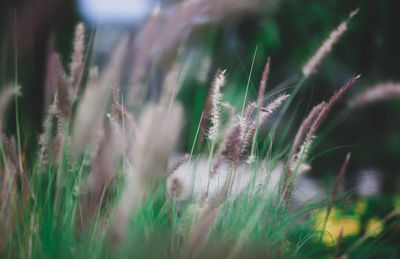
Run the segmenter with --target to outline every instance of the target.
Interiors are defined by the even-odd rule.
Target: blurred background
[[[311,156],[312,168],[310,175],[329,190],[347,152],[353,152],[344,189],[350,194],[347,198],[368,197],[371,209],[381,216],[386,215],[399,200],[400,172],[400,101],[396,100],[377,103],[359,110],[348,110],[346,101],[360,91],[381,82],[400,82],[400,38],[398,30],[400,23],[400,0],[301,0],[260,0],[238,1],[220,0],[216,1],[162,0],[7,0],[0,2],[0,21],[1,49],[0,79],[3,86],[16,80],[22,87],[22,96],[19,100],[19,113],[26,153],[33,156],[45,109],[45,78],[47,54],[52,50],[59,52],[64,65],[69,64],[74,30],[77,23],[83,21],[87,28],[87,70],[96,63],[102,67],[116,43],[124,35],[128,35],[132,49],[121,72],[121,86],[132,109],[136,109],[137,103],[157,98],[157,93],[163,78],[176,59],[188,61],[187,72],[179,97],[185,108],[186,126],[181,151],[187,153],[193,140],[210,81],[217,68],[228,69],[228,85],[225,90],[225,98],[240,108],[242,102],[253,57],[256,52],[252,79],[249,90],[249,100],[256,96],[259,80],[266,58],[270,55],[272,63],[268,89],[279,87],[289,89],[300,76],[302,66],[334,28],[347,17],[351,11],[360,8],[359,14],[349,23],[349,30],[318,69],[304,85],[291,108],[297,115],[285,118],[284,122],[289,123],[288,136],[292,137],[301,121],[314,104],[326,99],[350,77],[359,73],[363,76],[334,110],[325,124]],[[15,132],[15,109],[10,109],[5,131]],[[291,137],[280,139],[278,135],[277,145],[286,145]]]

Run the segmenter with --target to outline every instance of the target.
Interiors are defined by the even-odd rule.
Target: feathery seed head
[[[243,132],[247,131],[247,129],[249,126],[251,121],[251,117],[253,113],[257,106],[256,102],[249,102],[247,106],[245,111],[244,116],[240,116],[239,114],[239,124],[241,125],[242,131]]]
[[[221,72],[217,72],[211,85],[209,89],[208,93],[203,109],[200,125],[201,130],[199,138],[198,150],[201,150],[204,140],[205,136],[209,137],[210,135],[214,138],[217,139],[219,123],[219,102],[222,97],[220,93],[220,88],[222,87],[221,83],[225,83],[225,74],[226,70]],[[211,127],[207,133],[206,130],[207,124],[211,115],[211,122],[217,122],[217,124]],[[211,135],[211,130],[213,131]],[[214,89],[217,88],[217,91]]]
[[[72,143],[72,149],[75,155],[80,154],[85,149],[93,149],[98,144],[99,138],[99,132],[103,127],[103,121],[105,114],[107,102],[111,93],[114,80],[119,71],[127,49],[128,38],[124,37],[119,43],[114,51],[112,56],[105,69],[100,80],[97,79],[97,70],[95,69],[91,71],[91,76],[88,87],[86,88],[81,101],[79,104],[74,124]]]
[[[233,128],[232,132],[229,137],[226,146],[226,155],[225,155],[227,159],[233,167],[237,167],[239,165],[240,153],[240,148],[242,140],[241,136],[242,136],[241,128],[239,124],[237,126]]]
[[[260,115],[257,123],[257,118],[256,118],[252,121],[248,120],[248,124],[244,125],[245,127],[244,129],[245,133],[244,140],[241,149],[241,157],[243,157],[248,147],[252,144],[254,135],[258,126],[259,128],[279,106],[285,101],[286,101],[289,96],[289,95],[284,94],[282,95],[281,95],[276,98],[265,107],[261,107],[260,110]],[[251,154],[248,160],[249,163],[253,161],[255,159],[254,154]]]
[[[314,72],[318,66],[331,50],[334,44],[337,42],[347,29],[347,22],[342,22],[335,30],[331,32],[329,36],[322,44],[314,54],[303,67],[302,71],[304,76],[308,76]]]
[[[178,160],[168,168],[168,176],[171,176],[182,164],[188,160],[190,156],[188,155],[190,154],[186,154],[178,158]]]
[[[295,138],[292,149],[292,154],[295,154],[301,142],[306,135],[310,128],[313,122],[317,117],[326,104],[326,102],[323,102],[319,104],[313,107],[313,108],[307,116],[303,121],[299,128],[295,137]]]
[[[344,94],[360,77],[360,75],[357,75],[348,81],[336,92],[333,95],[324,107],[322,108],[320,113],[311,126],[306,138],[309,141],[314,138],[317,131],[319,127],[325,119],[335,103],[339,100],[341,99],[341,98]]]
[[[140,203],[150,189],[155,187],[158,182],[167,178],[168,174],[168,160],[178,140],[183,118],[183,112],[181,106],[175,103],[168,110],[162,105],[150,105],[145,108],[140,117],[138,125],[138,134],[135,135],[135,143],[133,144],[130,156],[132,174],[122,194],[121,201],[118,207],[117,213],[112,232],[112,235],[115,241],[120,241],[126,231],[125,227],[130,214],[135,212]]]
[[[83,69],[83,64],[85,44],[85,28],[83,23],[79,23],[76,27],[75,31],[74,42],[74,48],[72,56],[72,60],[70,66],[70,77],[69,79],[71,86],[72,93],[71,94],[72,100],[75,100],[77,96],[79,90],[79,86],[81,81]]]
[[[359,8],[356,9],[349,14],[349,18],[352,18],[358,14],[359,10]]]
[[[220,91],[221,89],[224,85],[226,81],[226,79],[225,74],[226,70],[221,71],[223,72],[218,72],[215,77],[211,87],[211,111],[210,115],[211,125],[208,132],[208,137],[211,141],[215,142],[217,139],[219,134],[220,120],[220,106],[222,98],[222,95]]]
[[[345,32],[346,32],[348,28],[347,21],[343,21],[335,30],[332,31],[328,37],[322,44],[314,54],[303,67],[302,71],[303,75],[307,77],[315,71],[317,67],[327,55]],[[349,18],[350,19],[355,16],[358,12],[358,9],[350,13]]]
[[[400,83],[382,83],[384,84],[379,84],[375,86],[365,90],[359,94],[349,102],[349,106],[354,107],[361,107],[365,105],[373,102],[382,100],[387,99],[400,98]]]
[[[270,66],[270,58],[268,57],[264,70],[262,76],[260,83],[258,97],[258,105],[262,106],[262,101],[265,93],[267,82],[269,76]]]
[[[279,96],[270,103],[265,107],[261,107],[262,117],[266,117],[264,120],[269,116],[285,101],[286,101],[289,96],[289,95],[284,94]]]

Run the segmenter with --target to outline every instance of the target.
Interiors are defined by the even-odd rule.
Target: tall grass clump
[[[243,110],[238,113],[225,97],[224,91],[230,87],[229,70],[219,70],[211,83],[194,142],[187,154],[180,155],[179,144],[182,140],[187,115],[176,97],[186,72],[184,65],[179,59],[169,68],[158,97],[133,108],[126,106],[119,85],[124,59],[129,50],[129,38],[121,38],[104,68],[91,67],[85,62],[87,55],[84,24],[76,26],[72,58],[68,70],[64,68],[57,53],[49,53],[46,85],[50,94],[35,161],[28,163],[15,138],[1,129],[0,196],[0,256],[6,258],[227,258],[356,257],[365,244],[374,244],[381,239],[373,237],[374,229],[349,235],[342,231],[339,238],[328,242],[330,220],[335,208],[350,157],[347,156],[332,188],[330,200],[304,204],[293,201],[299,179],[312,167],[310,159],[318,135],[334,106],[338,106],[349,88],[356,85],[359,76],[352,77],[326,100],[312,107],[289,142],[290,147],[271,145],[275,152],[264,151],[259,145],[265,135],[271,143],[281,132],[282,119],[290,113],[299,116],[291,106],[297,95],[300,87],[306,87],[305,83],[346,30],[347,20],[331,33],[302,69],[303,76],[292,90],[281,92],[266,91],[272,61],[268,58],[259,83],[257,99],[243,103]],[[398,84],[391,83],[377,86],[359,94],[350,103],[351,109],[388,97],[399,97]],[[6,109],[20,93],[19,87],[9,85],[0,92],[0,122],[4,119]],[[396,208],[382,220],[387,234],[396,224],[400,210]],[[312,215],[318,209],[326,211],[323,222],[315,222]],[[185,8],[190,8],[201,2],[189,1]],[[138,70],[134,76],[140,77],[144,71]],[[393,249],[393,256],[398,255],[398,249]],[[266,123],[270,131],[265,134]]]

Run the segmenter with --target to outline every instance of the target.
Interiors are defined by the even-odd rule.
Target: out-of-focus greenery
[[[75,1],[45,0],[33,1],[19,0],[13,1],[0,1],[0,44],[1,52],[0,82],[3,87],[12,82],[18,77],[17,82],[22,88],[23,94],[19,100],[19,109],[20,125],[23,130],[22,137],[25,143],[30,143],[23,147],[26,151],[28,161],[34,161],[37,136],[42,130],[42,121],[45,113],[44,100],[44,85],[46,69],[46,57],[51,49],[55,49],[61,53],[61,60],[65,65],[70,62],[69,58],[72,50],[72,41],[74,29],[79,19],[76,9]],[[15,107],[10,107],[8,119],[3,127],[6,132],[16,133]]]
[[[271,57],[272,63],[270,77],[267,91],[300,75],[302,66],[332,30],[341,22],[346,19],[351,11],[359,8],[359,13],[349,22],[349,29],[315,73],[305,84],[299,96],[302,100],[294,106],[305,116],[312,106],[322,99],[326,99],[352,75],[361,74],[360,82],[350,90],[346,97],[347,100],[362,90],[381,82],[400,81],[400,53],[398,32],[400,2],[395,0],[375,1],[371,0],[345,1],[329,0],[323,1],[308,0],[304,1],[281,1],[277,6],[266,10],[265,16],[246,19],[214,28],[204,43],[204,53],[213,56],[213,72],[218,68],[226,68],[228,72],[228,84],[225,90],[227,99],[240,107],[243,98],[255,48],[258,48],[249,93],[249,99],[257,94],[259,78],[267,56]],[[315,153],[317,157],[313,162],[313,175],[318,176],[337,173],[332,166],[340,164],[346,151],[354,152],[349,171],[350,175],[362,169],[375,168],[382,172],[385,192],[394,193],[399,182],[397,175],[400,169],[397,162],[400,151],[400,138],[398,133],[400,122],[400,101],[389,101],[376,104],[360,110],[348,110],[346,100],[341,102],[331,115],[331,120],[325,124],[325,131],[321,134]],[[192,127],[189,135],[188,144],[192,142],[210,80],[203,85],[196,82],[195,78],[189,78],[180,96],[186,107],[189,123]],[[293,133],[303,117],[294,118]],[[287,82],[286,87],[293,86]]]
[[[398,31],[400,3],[395,0],[368,0],[346,1],[328,0],[322,1],[310,0],[300,1],[286,0],[266,9],[264,15],[216,26],[206,33],[206,39],[200,42],[204,47],[203,53],[213,56],[213,72],[218,68],[227,68],[229,80],[228,98],[234,99],[233,103],[240,105],[249,73],[254,50],[258,47],[250,89],[248,97],[253,97],[256,93],[260,73],[267,56],[272,56],[272,65],[268,88],[270,89],[299,73],[302,65],[309,58],[332,29],[347,17],[350,11],[360,7],[360,13],[351,21],[349,30],[337,45],[313,77],[308,82],[302,93],[303,101],[299,108],[306,113],[311,105],[328,96],[344,82],[351,75],[362,73],[361,83],[352,89],[349,96],[377,82],[399,80],[400,55]],[[320,151],[343,145],[356,145],[369,142],[372,148],[358,148],[360,160],[353,159],[351,166],[364,167],[379,165],[385,171],[399,170],[395,162],[400,150],[400,142],[396,127],[399,123],[400,105],[395,102],[375,105],[359,112],[352,112],[338,124],[336,128],[321,142]],[[22,119],[22,126],[36,132],[40,130],[42,114],[44,61],[47,36],[55,40],[55,47],[62,55],[62,60],[66,65],[72,46],[71,42],[74,26],[78,20],[74,4],[62,5],[56,0],[55,9],[47,10],[46,31],[42,36],[35,36],[32,47],[25,52],[21,48],[18,70],[18,81],[23,87],[24,96],[20,102],[20,112],[29,115]],[[26,13],[25,1],[1,3],[3,20],[1,30],[3,37],[3,67],[2,83],[10,82],[14,78],[12,43],[8,37],[12,35],[12,18],[14,11],[21,16]],[[190,127],[195,128],[199,118],[209,83],[199,85],[193,79],[188,82],[180,95],[185,104]],[[340,162],[341,158],[337,151],[324,155],[328,160]],[[10,131],[15,131],[14,116],[10,116],[10,121],[7,125]],[[191,144],[194,134],[192,128],[187,142]],[[324,163],[316,159],[315,166],[324,167]],[[380,134],[379,138],[370,138],[376,134]],[[321,171],[329,171],[328,167]]]
[[[361,81],[348,92],[347,97],[351,97],[361,90],[378,82],[400,80],[400,39],[398,33],[400,2],[396,0],[320,1],[315,0],[295,1],[286,0],[266,11],[264,16],[251,18],[211,28],[203,42],[202,54],[212,56],[213,63],[208,82],[200,83],[195,78],[187,77],[179,98],[185,106],[187,130],[183,149],[188,151],[193,141],[213,71],[219,68],[227,68],[228,84],[224,89],[224,97],[240,109],[244,94],[254,52],[257,46],[257,51],[248,99],[254,99],[258,89],[259,78],[267,56],[271,56],[272,64],[268,88],[272,90],[283,82],[289,82],[285,87],[291,87],[290,80],[297,78],[305,61],[310,57],[333,28],[346,18],[350,11],[360,7],[360,13],[350,22],[348,31],[319,68],[317,73],[306,82],[291,109],[297,109],[299,117],[288,117],[284,120],[292,127],[286,127],[290,136],[296,131],[298,124],[314,104],[329,97],[351,75],[362,73]],[[358,247],[357,254],[359,258],[379,256],[384,252],[391,255],[398,239],[399,223],[393,220],[382,224],[381,219],[398,206],[399,167],[398,160],[400,153],[400,101],[378,103],[357,111],[347,109],[343,100],[330,115],[330,119],[324,125],[312,155],[312,175],[317,176],[331,188],[332,178],[336,174],[346,152],[353,152],[348,171],[347,191],[353,191],[355,172],[372,167],[381,171],[383,179],[383,193],[379,196],[358,200],[352,208],[346,203],[335,208],[327,223],[327,231],[338,234],[337,226],[346,226],[348,232],[344,236],[342,250],[346,251],[353,242],[374,225],[382,225],[367,245]],[[18,80],[23,87],[24,96],[20,100],[20,114],[24,143],[35,143],[41,123],[43,84],[43,71],[38,66],[42,65],[45,51],[39,45],[47,40],[42,39],[29,51],[19,53]],[[55,255],[64,249],[66,256],[88,255],[92,252],[103,253],[104,249],[100,241],[88,244],[77,242],[74,236],[70,211],[66,205],[67,214],[39,215],[45,227],[36,233],[38,242],[43,242],[43,251],[35,247],[34,256]],[[321,246],[313,226],[305,224],[294,228],[289,246],[293,255],[300,256],[331,255],[333,250],[326,235]],[[63,62],[67,64],[70,53],[73,29],[76,19],[72,17],[50,25],[47,36],[55,35],[55,48],[63,54]],[[131,227],[142,234],[147,231],[146,224],[165,230],[169,213],[153,204],[146,204],[142,212],[141,225]],[[239,221],[244,228],[251,217],[251,213],[243,215],[238,214],[237,218],[221,223],[221,228],[228,232],[238,227]],[[61,206],[75,199],[71,186],[75,184],[74,171],[69,181],[64,183],[66,198],[60,202]],[[41,181],[55,181],[50,174],[56,170],[51,169],[36,185],[50,188],[50,184]],[[2,72],[2,84],[13,78],[13,66],[4,66],[8,69]],[[15,131],[14,110],[5,126],[7,131]],[[315,212],[317,227],[324,219],[324,208]],[[36,208],[38,212],[54,212],[55,208],[44,204]],[[69,224],[60,229],[50,220],[63,220]],[[28,156],[34,156],[34,145],[26,145]],[[150,251],[154,242],[153,238],[140,252]],[[52,200],[51,192],[39,191],[37,195],[43,195]],[[257,241],[264,232],[250,234]],[[278,234],[273,232],[271,240],[281,241]],[[12,65],[12,53],[3,60]],[[288,139],[277,140],[279,145],[288,144]],[[8,42],[8,49],[3,49],[4,54],[13,46]],[[259,147],[264,146],[268,138],[264,138]],[[381,240],[377,249],[372,245]],[[20,247],[14,242],[12,250]],[[8,35],[7,30],[3,28],[3,35]],[[166,229],[167,234],[176,230]],[[233,208],[243,212],[243,208]],[[353,197],[346,194],[345,199]],[[334,218],[339,215],[347,217]],[[139,245],[141,240],[135,240]]]

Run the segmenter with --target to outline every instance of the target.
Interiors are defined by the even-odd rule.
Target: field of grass
[[[298,191],[297,181],[313,167],[312,160],[318,155],[312,152],[320,141],[319,134],[327,134],[324,122],[341,120],[330,115],[333,107],[346,113],[374,102],[400,96],[400,84],[393,83],[379,84],[353,96],[348,96],[347,89],[357,86],[360,75],[351,76],[328,97],[306,112],[306,116],[295,109],[295,102],[324,59],[346,31],[356,11],[332,31],[301,69],[300,77],[289,87],[271,88],[268,83],[270,68],[275,63],[268,58],[261,75],[252,75],[253,63],[245,86],[245,95],[238,96],[229,91],[230,70],[218,70],[211,81],[205,102],[195,101],[201,111],[198,117],[185,113],[180,96],[181,85],[187,76],[184,57],[177,59],[169,69],[157,98],[130,109],[119,86],[119,77],[128,48],[128,39],[122,38],[112,54],[105,68],[100,71],[95,67],[88,67],[84,25],[80,24],[76,29],[70,67],[64,68],[57,53],[52,53],[49,58],[51,66],[47,77],[54,90],[45,118],[34,156],[26,153],[29,144],[20,136],[26,136],[29,129],[20,128],[19,97],[18,76],[13,84],[2,89],[0,97],[0,120],[3,120],[8,105],[15,105],[16,134],[11,136],[1,131],[0,258],[315,258],[398,258],[400,254],[400,198],[395,197],[346,201],[347,196],[340,192],[352,154],[343,151],[343,163],[337,165],[337,177],[325,191],[329,195],[307,202],[300,202],[293,199]],[[258,94],[253,101],[247,95],[255,80],[261,78],[255,90]],[[183,142],[189,142],[183,152],[176,147]],[[301,125],[295,125],[294,119],[303,116]],[[350,100],[348,105],[341,103],[342,99]],[[378,211],[376,216],[370,211]]]

